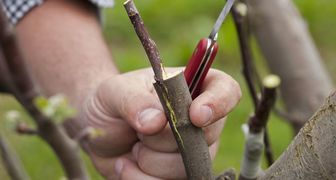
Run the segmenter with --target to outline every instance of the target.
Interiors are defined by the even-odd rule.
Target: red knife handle
[[[190,59],[184,72],[185,77],[191,94],[193,99],[197,97],[200,93],[202,83],[206,76],[217,53],[218,48],[218,44],[213,40],[208,38],[204,38],[199,41],[199,42]]]

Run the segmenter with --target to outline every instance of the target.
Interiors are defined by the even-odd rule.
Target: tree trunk
[[[297,10],[291,0],[247,0],[248,12],[249,20],[252,31],[253,31],[272,72],[280,76],[282,80],[281,91],[285,105],[291,119],[295,131],[298,132],[308,118],[315,112],[326,96],[330,93],[333,86],[330,78],[327,73],[325,68],[322,63],[318,52],[308,31],[305,23]]]
[[[312,179],[336,179],[336,106],[336,92],[334,92],[325,102],[324,104],[303,127],[284,153],[280,157],[259,179],[303,179],[307,180]]]

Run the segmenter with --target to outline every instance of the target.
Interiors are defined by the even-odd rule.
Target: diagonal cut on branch
[[[158,51],[154,42],[150,37],[132,0],[129,0],[124,3],[125,8],[130,19],[139,38],[145,49],[155,74],[156,83],[154,85],[156,91],[158,95],[173,133],[183,160],[188,179],[202,179],[213,180],[214,176],[212,172],[211,160],[207,144],[202,129],[195,126],[191,123],[189,115],[189,108],[192,101],[190,93],[183,73],[180,73],[173,77],[164,79],[162,73],[164,73],[162,64]]]

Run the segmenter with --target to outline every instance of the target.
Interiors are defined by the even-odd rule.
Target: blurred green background
[[[224,0],[204,0],[196,1],[192,0],[174,1],[144,0],[135,2],[152,37],[157,43],[166,66],[181,66],[185,65],[199,39],[208,35],[218,14],[223,6]],[[241,102],[229,116],[227,123],[221,137],[221,145],[213,167],[217,173],[227,168],[232,167],[239,169],[243,148],[243,137],[240,126],[245,122],[252,111],[251,101],[241,74],[241,68],[238,44],[234,26],[230,16],[223,26],[219,34],[219,42],[220,50],[215,61],[214,67],[224,71],[234,77],[241,84],[243,95]],[[143,49],[138,40],[122,6],[122,1],[116,0],[115,8],[104,11],[104,33],[113,53],[115,61],[122,72],[148,67],[149,63]],[[336,69],[336,41],[336,20],[336,0],[294,0],[295,3],[305,19],[328,70],[332,74]],[[10,142],[12,146],[17,152],[32,179],[59,179],[64,176],[61,169],[56,158],[49,148],[37,137],[20,136],[14,133],[6,122],[2,121],[0,131]],[[272,114],[269,130],[271,141],[275,155],[279,156],[289,143],[292,136],[291,129],[285,122]],[[9,96],[0,95],[0,115],[1,119],[8,110],[17,109],[22,110],[20,106]],[[258,70],[263,75],[267,74],[263,58],[254,42],[254,53]],[[83,156],[86,160],[92,179],[102,179],[95,171],[87,157],[83,152]],[[0,164],[0,179],[9,179],[4,169]],[[335,73],[332,79],[336,79]],[[287,33],[284,28],[283,33]]]

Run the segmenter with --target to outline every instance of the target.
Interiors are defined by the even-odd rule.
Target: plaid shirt
[[[37,6],[42,4],[44,0],[1,0],[4,2],[2,2],[4,6],[6,14],[9,19],[11,23],[15,24],[25,15],[33,8]],[[109,7],[113,6],[114,3],[113,0],[88,0],[99,7]]]

